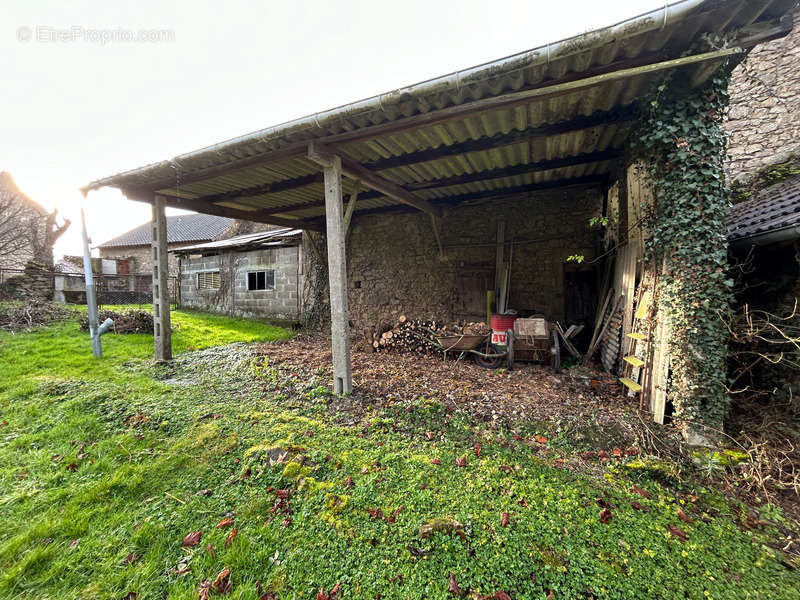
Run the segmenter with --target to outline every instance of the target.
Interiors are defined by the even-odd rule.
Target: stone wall
[[[131,273],[140,274],[152,274],[153,258],[152,248],[149,244],[145,246],[137,246],[102,248],[99,249],[100,258],[115,259],[131,259]],[[178,277],[179,273],[179,264],[178,257],[171,251],[177,249],[195,244],[196,242],[174,244],[169,244],[168,263],[170,277]]]
[[[733,181],[747,182],[749,178],[765,167],[784,162],[800,152],[800,10],[794,14],[794,30],[786,37],[759,45],[751,51],[748,57],[733,71],[730,88],[731,104],[726,128],[729,133],[729,141],[727,166]]]
[[[243,252],[229,251],[218,255],[199,257],[180,257],[180,290],[182,307],[252,318],[267,318],[291,320],[299,320],[299,303],[298,296],[300,281],[298,246],[289,246]],[[247,291],[247,272],[259,270],[274,270],[275,285],[273,290]],[[220,271],[220,288],[216,290],[197,289],[197,273],[203,271]]]
[[[564,319],[564,264],[569,255],[582,254],[591,260],[600,244],[598,232],[588,228],[588,219],[601,213],[603,197],[599,189],[566,188],[555,192],[529,194],[509,199],[449,210],[442,222],[441,236],[445,254],[440,256],[429,216],[421,213],[391,213],[360,216],[354,219],[348,247],[348,294],[352,332],[358,336],[382,322],[393,323],[401,313],[411,318],[424,318],[485,320],[486,291],[494,288],[497,226],[498,218],[506,221],[505,241],[514,240],[509,308],[544,313],[550,319]]]

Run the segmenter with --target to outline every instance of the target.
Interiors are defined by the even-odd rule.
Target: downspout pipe
[[[101,325],[98,325],[98,312],[96,298],[96,288],[94,280],[84,210],[81,206],[82,237],[83,239],[83,258],[89,326],[89,330],[93,354],[97,358],[102,358],[102,349],[100,336],[107,332],[113,325],[113,320],[109,318],[104,321]]]

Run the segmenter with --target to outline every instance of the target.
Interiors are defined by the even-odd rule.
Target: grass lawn
[[[343,401],[331,398],[320,375],[297,368],[274,368],[243,344],[207,349],[234,341],[267,341],[290,337],[289,331],[260,323],[179,311],[173,313],[175,362],[153,364],[151,335],[108,335],[103,337],[104,359],[92,360],[88,338],[74,322],[57,323],[31,333],[0,333],[0,598],[127,599],[200,598],[223,569],[230,569],[230,599],[441,598],[545,599],[584,598],[800,598],[800,576],[769,543],[777,531],[768,523],[749,529],[743,525],[743,510],[709,489],[688,485],[680,476],[636,456],[597,464],[595,477],[566,468],[577,449],[558,447],[533,426],[508,431],[471,423],[457,413],[449,414],[432,397],[405,404],[376,398],[358,419],[333,408]],[[202,531],[197,545],[182,546],[185,535]],[[436,530],[431,536],[420,534],[426,522]]]

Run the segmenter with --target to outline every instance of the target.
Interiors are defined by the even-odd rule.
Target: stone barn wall
[[[732,180],[747,183],[750,178],[765,167],[781,163],[800,153],[800,10],[794,13],[794,29],[788,36],[758,46],[752,50],[746,60],[733,71],[730,87],[731,104],[726,128],[729,134],[728,157],[727,165]]]
[[[216,255],[200,257],[180,257],[180,294],[182,307],[250,318],[269,318],[295,321],[299,319],[299,305],[298,294],[300,282],[299,261],[299,250],[297,246],[288,246],[242,252],[230,251]],[[260,270],[274,270],[274,290],[247,291],[247,272]],[[220,271],[220,287],[216,290],[197,289],[197,274],[204,271]]]
[[[494,288],[497,224],[499,217],[506,220],[506,242],[514,239],[509,307],[543,313],[550,319],[564,319],[564,264],[569,255],[584,254],[590,260],[600,246],[599,232],[588,227],[589,218],[601,215],[603,196],[599,189],[567,188],[558,191],[533,193],[472,206],[450,209],[442,220],[441,236],[446,256],[440,257],[430,218],[422,213],[399,212],[358,216],[354,218],[348,244],[348,295],[352,333],[360,337],[382,322],[393,323],[401,313],[411,318],[424,318],[485,320],[486,291]]]

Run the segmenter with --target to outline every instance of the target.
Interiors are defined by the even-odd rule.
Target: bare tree
[[[53,266],[53,245],[65,232],[71,223],[66,218],[61,225],[57,225],[57,209],[48,214],[43,214],[27,203],[25,198],[16,191],[5,186],[0,186],[0,262],[8,263],[13,261],[23,263],[30,259],[47,266]]]
[[[13,257],[19,255],[22,251],[31,246],[32,239],[29,233],[35,221],[31,212],[24,204],[16,194],[6,188],[0,187],[0,258]]]

